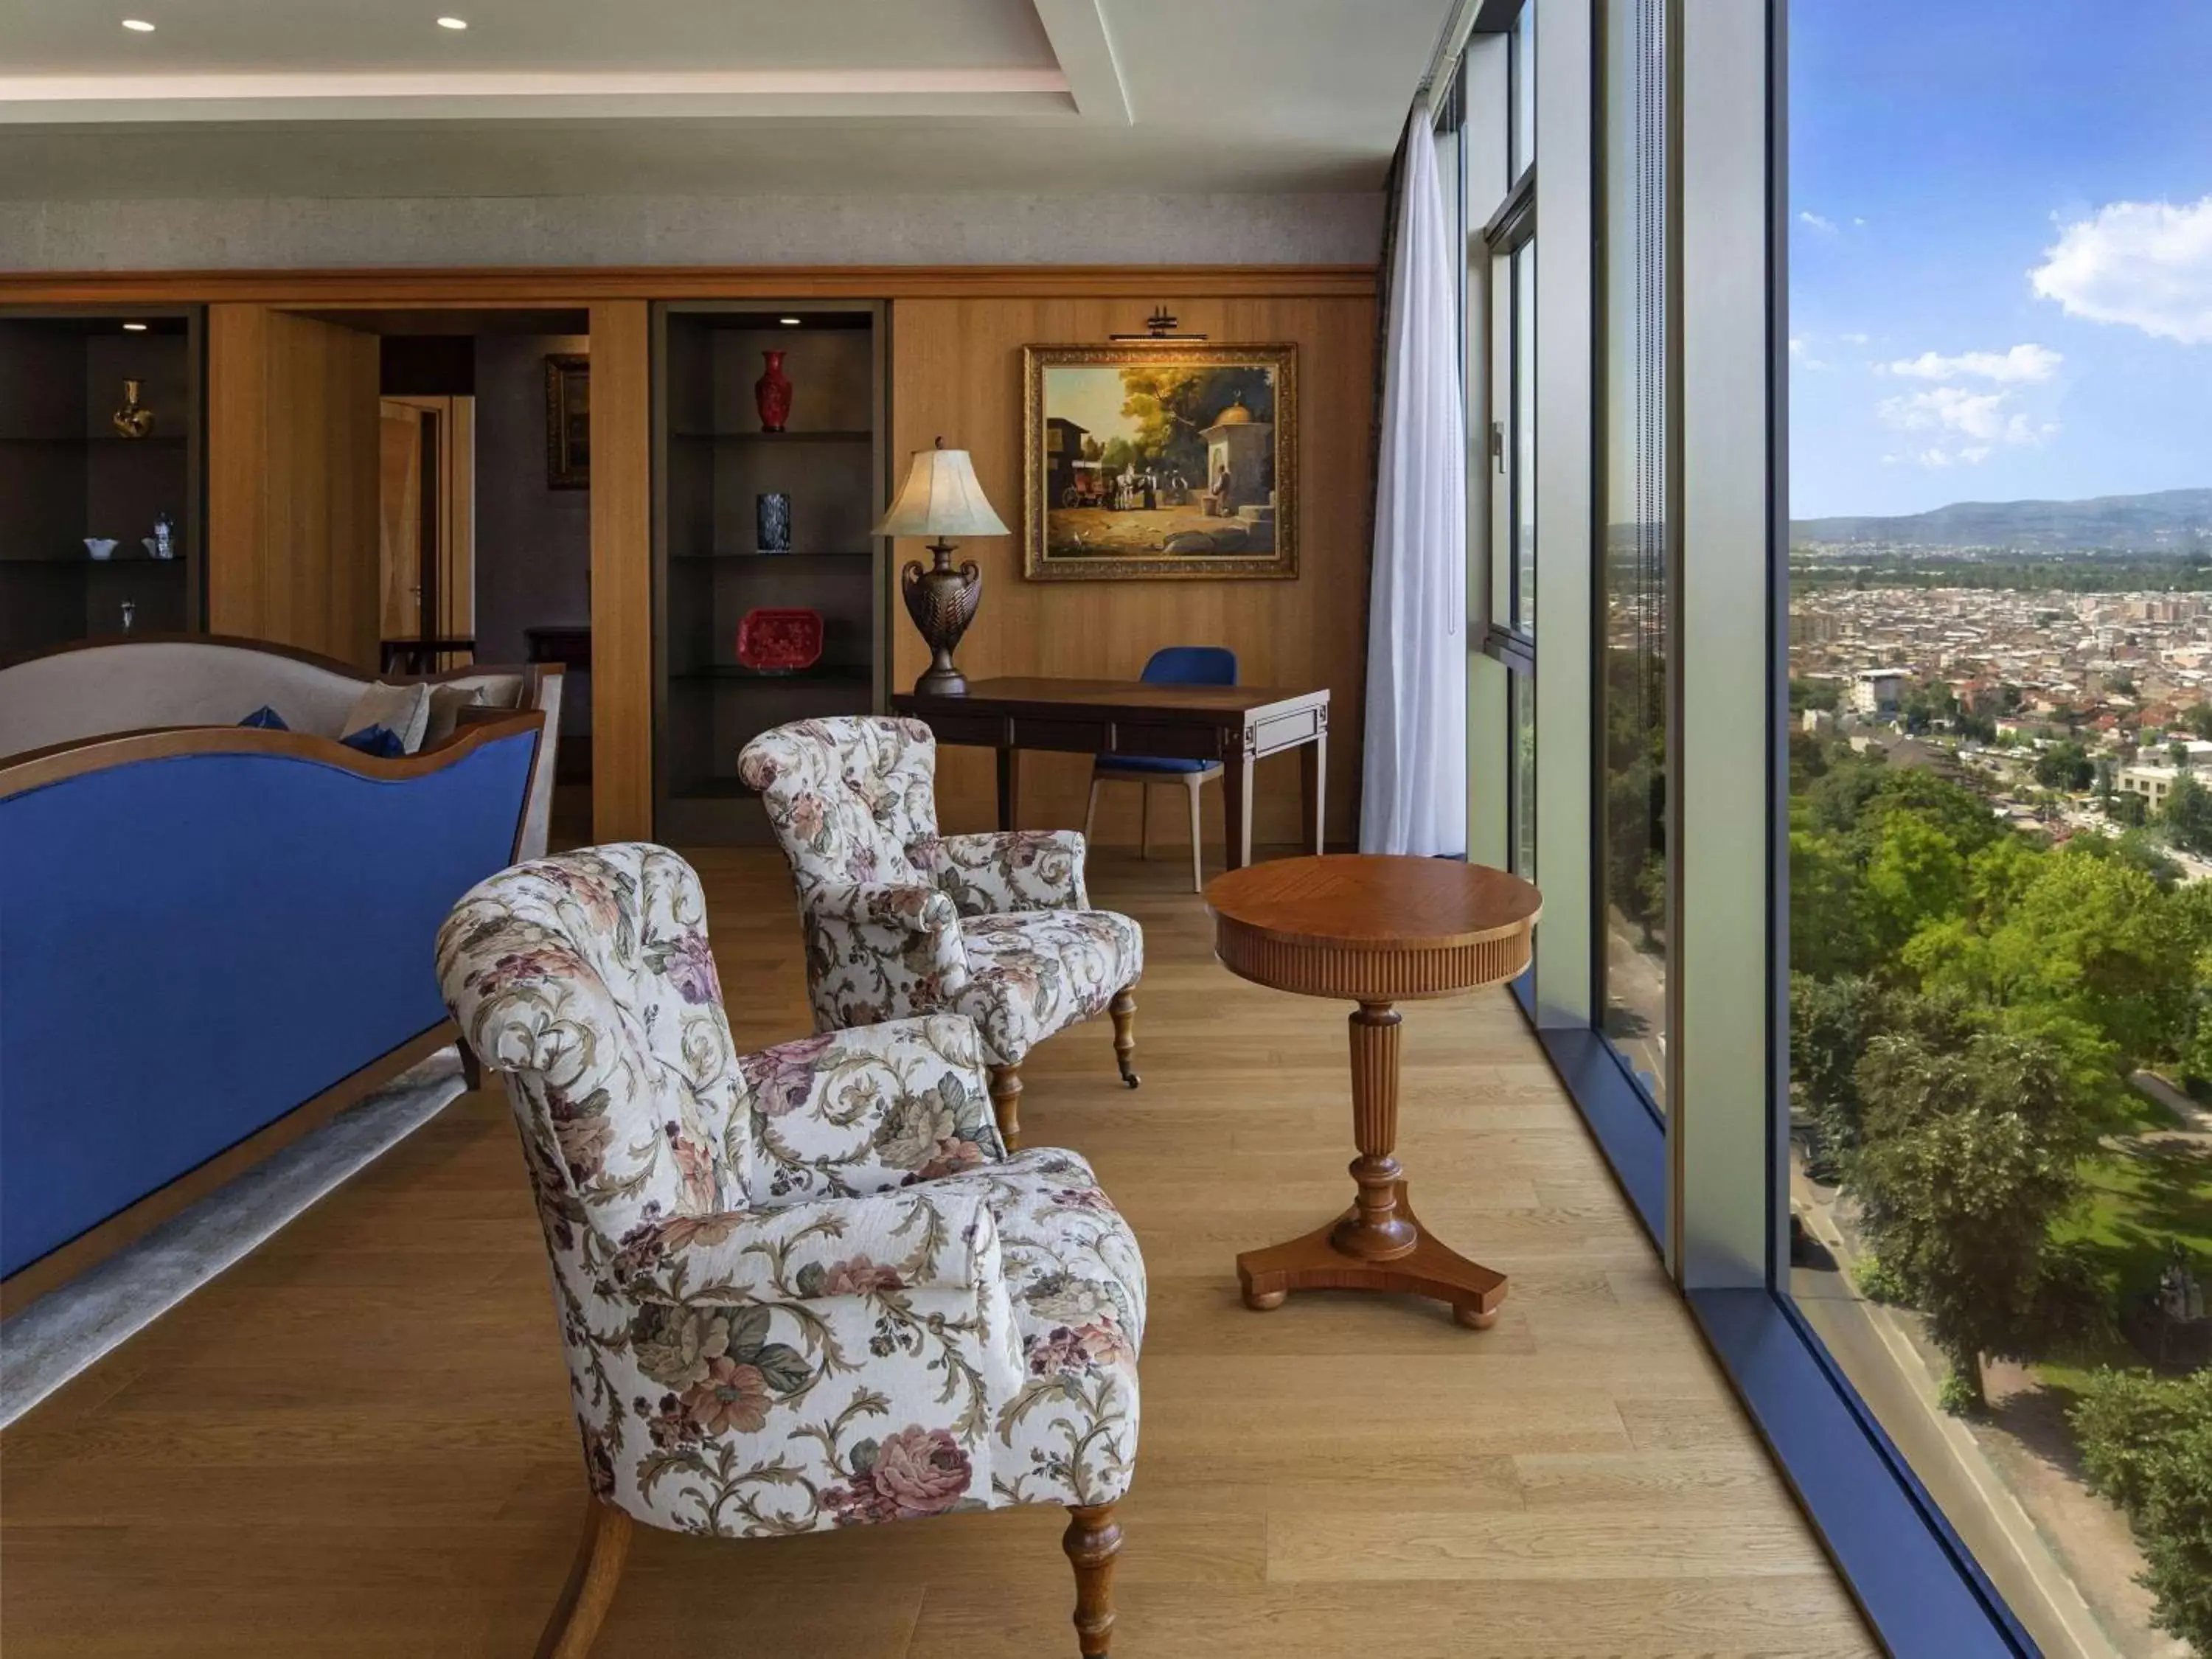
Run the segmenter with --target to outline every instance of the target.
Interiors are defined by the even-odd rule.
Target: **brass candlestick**
[[[122,405],[112,412],[111,419],[113,430],[125,439],[143,439],[152,433],[155,419],[154,412],[140,403],[143,381],[137,379],[126,379],[124,383],[124,400]]]

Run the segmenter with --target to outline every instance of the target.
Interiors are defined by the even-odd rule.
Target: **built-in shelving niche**
[[[201,515],[201,336],[198,308],[109,313],[0,311],[0,659],[125,630],[138,634],[199,629],[204,606]],[[140,403],[154,415],[150,434],[137,440],[118,435],[111,422],[128,379],[141,381]],[[174,523],[176,557],[153,559],[143,543],[164,513]],[[85,542],[94,536],[118,543],[107,560],[93,560]]]
[[[756,843],[769,839],[761,803],[737,778],[737,757],[750,737],[788,720],[880,708],[887,672],[884,546],[868,533],[885,506],[886,439],[883,307],[873,302],[673,302],[655,308],[655,774],[657,836],[675,844]],[[809,607],[823,617],[825,646],[818,665],[788,675],[762,675],[738,665],[737,635],[744,613],[757,607]],[[763,432],[754,395],[768,350],[781,350],[793,395],[784,432]],[[769,555],[756,548],[757,497],[771,491],[791,497],[791,552]]]

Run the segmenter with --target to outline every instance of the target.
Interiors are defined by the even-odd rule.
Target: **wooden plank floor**
[[[1349,1200],[1345,1010],[1244,985],[1215,964],[1186,866],[1164,849],[1156,863],[1102,855],[1093,894],[1143,921],[1151,967],[1139,998],[1139,1091],[1118,1087],[1103,1021],[1046,1044],[1032,1060],[1023,1109],[1029,1141],[1084,1150],[1138,1231],[1152,1273],[1142,1437],[1119,1581],[1123,1656],[1860,1655],[1875,1650],[1504,994],[1407,1008],[1402,1155],[1423,1221],[1514,1280],[1499,1325],[1471,1334],[1429,1302],[1309,1292],[1263,1316],[1239,1305],[1233,1254],[1310,1227]],[[504,1100],[477,1094],[456,1107],[0,1437],[0,1640],[8,1659],[67,1656],[525,1656],[567,1570],[584,1501],[540,1245]],[[640,1532],[599,1658],[956,1659],[1073,1655],[1059,1514],[1031,1510],[761,1543],[719,1543]],[[799,933],[781,864],[771,853],[703,853],[718,957],[741,1044],[805,1032]]]

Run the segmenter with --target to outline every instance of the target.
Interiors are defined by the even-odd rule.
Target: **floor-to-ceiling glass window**
[[[2212,1651],[2212,10],[2197,0],[2144,0],[2118,10],[2084,0],[1794,0],[1790,8],[1788,491],[1789,1286],[1796,1307],[2045,1654],[2209,1656]]]
[[[1602,1030],[1654,1105],[1665,1104],[1668,876],[1666,844],[1667,602],[1666,49],[1664,0],[1600,0],[1601,155],[1599,561],[1601,788],[1600,993]]]

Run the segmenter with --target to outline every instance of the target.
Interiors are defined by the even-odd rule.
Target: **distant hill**
[[[2069,501],[1960,502],[1917,514],[1796,520],[1790,525],[1791,543],[1862,543],[1896,548],[1973,548],[2035,553],[2077,552],[2212,553],[2212,489],[2184,489],[2141,495],[2109,496]]]

